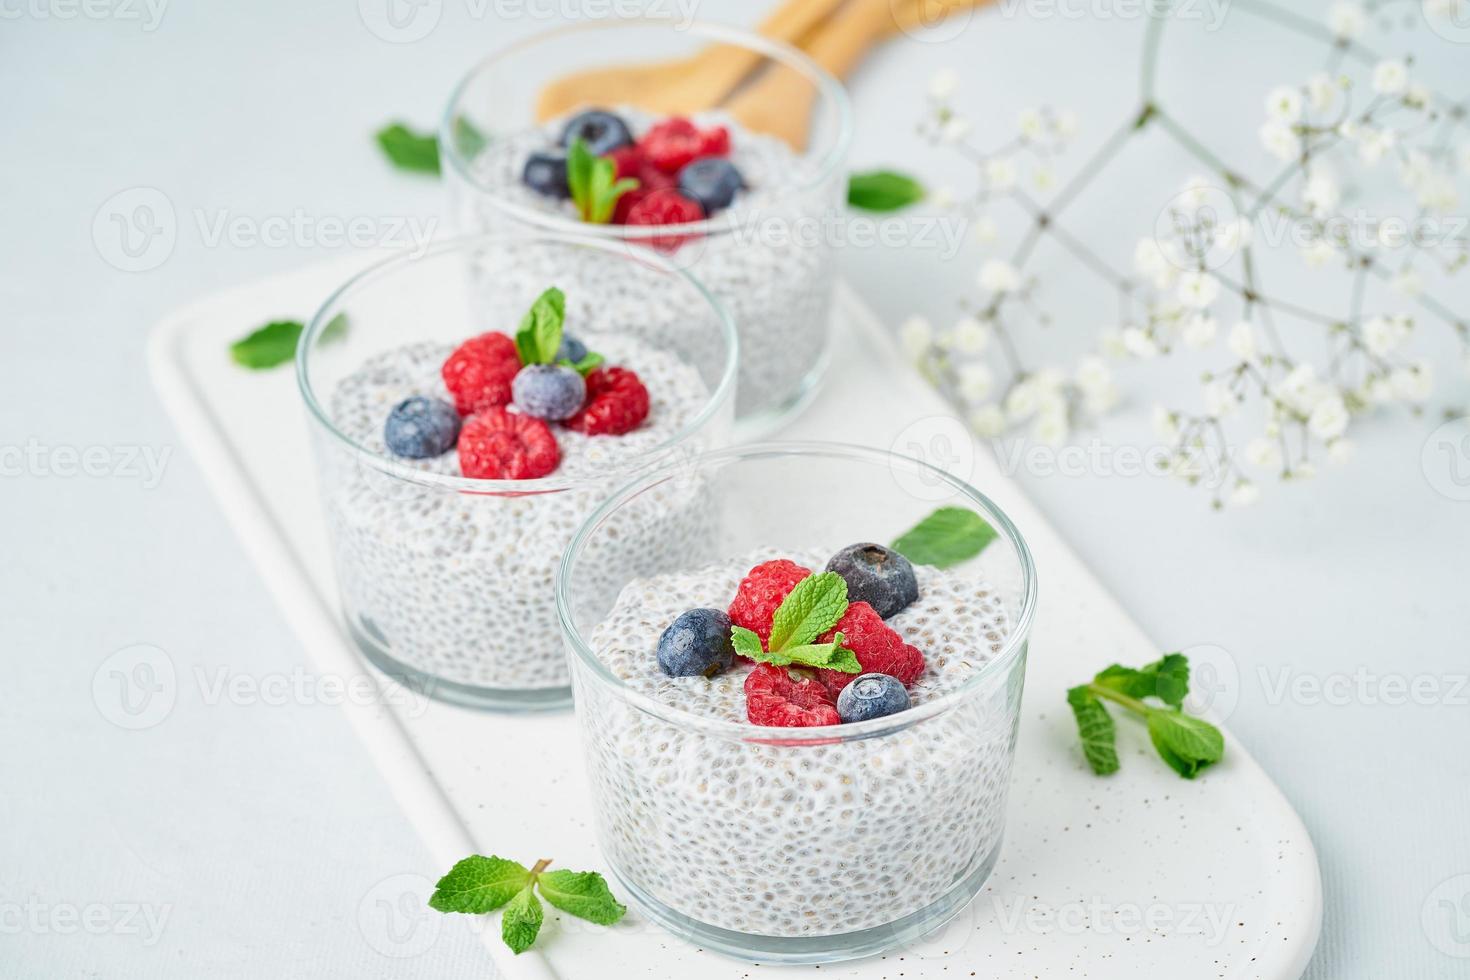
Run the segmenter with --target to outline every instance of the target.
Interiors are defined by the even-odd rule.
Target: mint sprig
[[[602,925],[616,923],[626,912],[626,908],[614,898],[602,876],[596,872],[548,871],[550,859],[543,859],[529,869],[516,862],[495,856],[472,855],[458,862],[439,881],[428,905],[439,912],[483,914],[503,907],[501,930],[503,942],[518,955],[534,944],[544,920],[544,912],[538,894],[554,907],[571,915]]]
[[[440,173],[440,156],[436,134],[416,133],[403,123],[394,122],[375,133],[376,141],[391,163],[399,169],[417,173],[436,174]]]
[[[294,359],[300,336],[306,327],[300,320],[271,321],[231,344],[230,356],[238,365],[254,370],[263,370],[275,367]],[[325,325],[318,337],[318,343],[328,343],[342,338],[346,333],[348,322],[346,313],[340,313]]]
[[[1075,715],[1086,761],[1096,774],[1106,775],[1118,770],[1114,723],[1102,702],[1112,701],[1145,721],[1152,743],[1165,762],[1183,777],[1191,779],[1223,757],[1225,747],[1222,732],[1206,721],[1183,713],[1182,703],[1188,692],[1189,662],[1183,654],[1175,652],[1137,670],[1114,664],[1096,675],[1091,682],[1068,690],[1067,699]],[[1147,703],[1144,698],[1156,698],[1162,706]]]
[[[606,224],[610,222],[618,200],[624,194],[639,187],[640,181],[630,178],[616,179],[616,166],[611,159],[593,155],[583,140],[575,139],[569,148],[567,158],[568,185],[572,200],[582,221],[595,224]]]
[[[992,526],[976,513],[961,507],[948,506],[938,508],[894,541],[890,546],[916,565],[928,565],[943,569],[959,564],[976,556],[999,536]]]
[[[843,636],[839,631],[828,643],[814,643],[819,636],[833,628],[846,612],[849,605],[846,582],[838,573],[824,572],[803,578],[785,598],[774,614],[769,642],[764,647],[757,633],[739,626],[732,626],[731,640],[737,654],[777,666],[798,666],[833,669],[848,673],[861,673],[861,667],[853,651],[842,646]]]
[[[575,370],[584,377],[604,362],[603,356],[590,351],[578,362],[556,357],[563,338],[565,317],[565,294],[554,285],[543,292],[522,319],[514,339],[519,357],[523,365],[555,363]]]

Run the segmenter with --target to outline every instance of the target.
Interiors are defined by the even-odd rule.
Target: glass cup
[[[394,678],[439,699],[472,706],[513,710],[565,706],[570,700],[568,669],[554,614],[553,578],[561,553],[575,529],[611,489],[635,471],[725,443],[731,426],[737,343],[732,324],[720,305],[690,276],[652,253],[633,254],[605,242],[550,234],[504,234],[442,242],[418,256],[395,257],[358,274],[329,297],[305,330],[297,350],[297,378],[307,413],[346,627],[368,660]],[[610,361],[636,369],[650,392],[653,410],[640,428],[625,436],[580,436],[552,425],[563,456],[557,470],[538,480],[482,480],[460,475],[455,452],[430,460],[402,459],[385,451],[383,427],[391,407],[414,394],[450,400],[439,372],[445,357],[462,341],[492,329],[512,334],[538,294],[553,284],[566,293],[566,329]],[[672,508],[661,516],[670,549],[696,530],[688,513]],[[611,295],[594,291],[612,275],[637,294],[680,296],[678,312],[627,293]]]
[[[926,935],[963,908],[981,889],[999,854],[1020,707],[1027,641],[1038,592],[1028,548],[1009,519],[976,489],[929,465],[887,452],[835,444],[793,443],[730,448],[641,475],[614,494],[576,531],[557,577],[557,607],[568,650],[601,851],[625,893],[653,920],[702,947],[764,963],[818,963],[875,954]],[[911,624],[929,661],[910,709],[861,722],[805,728],[758,727],[746,721],[740,665],[717,677],[663,678],[654,655],[659,634],[682,608],[727,605],[740,578],[759,557],[795,556],[812,569],[850,543],[892,540],[939,506],[964,508],[986,520],[998,535],[980,554],[948,573],[919,567],[920,595]],[[619,548],[645,554],[655,543],[628,531],[632,515],[667,495],[702,498],[711,522],[706,535],[657,564],[657,583],[628,579],[620,601],[601,573],[601,556]]]
[[[738,439],[768,432],[793,416],[814,392],[827,360],[836,259],[829,229],[845,218],[846,174],[844,165],[852,131],[850,107],[841,84],[798,50],[731,27],[653,19],[584,22],[555,29],[509,46],[480,64],[457,86],[443,119],[440,140],[453,217],[463,231],[484,231],[520,226],[593,235],[631,250],[657,250],[698,277],[729,309],[741,335],[742,357],[736,407]],[[605,107],[625,116],[637,137],[653,122],[672,114],[687,114],[701,125],[725,124],[732,134],[732,157],[749,184],[730,207],[705,220],[659,227],[583,223],[571,202],[539,195],[521,182],[522,170],[530,153],[555,149],[566,114],[546,121],[537,115],[548,86],[569,75],[593,69],[688,59],[711,49],[759,70],[758,82],[781,90],[781,103],[808,107],[809,136],[800,148],[754,129],[762,124],[751,114],[730,112],[680,105],[685,90],[671,84],[647,91],[633,105],[613,94]]]

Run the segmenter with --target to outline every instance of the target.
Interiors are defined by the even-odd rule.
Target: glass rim
[[[508,45],[476,64],[455,86],[440,122],[438,137],[441,159],[447,159],[452,170],[497,208],[524,223],[558,230],[585,228],[612,230],[594,232],[599,237],[627,241],[666,236],[675,231],[688,234],[717,234],[735,228],[735,216],[732,211],[698,221],[656,226],[591,225],[561,214],[545,212],[508,201],[497,185],[488,184],[471,172],[470,162],[460,153],[454,134],[458,111],[469,85],[497,62],[551,40],[581,32],[662,26],[675,27],[684,22],[674,17],[642,16],[629,18],[595,18],[542,31]],[[681,32],[751,49],[805,76],[836,112],[837,132],[811,178],[785,190],[776,201],[790,194],[808,192],[830,179],[846,159],[855,132],[851,102],[841,81],[796,47],[741,28],[715,22],[695,20],[680,28]]]
[[[597,684],[634,707],[678,728],[738,741],[778,745],[821,744],[885,736],[904,730],[947,712],[964,701],[978,688],[1013,668],[1026,647],[1037,604],[1036,570],[1028,545],[1007,514],[987,496],[954,475],[925,462],[893,452],[847,443],[815,441],[786,441],[742,445],[708,452],[695,458],[641,474],[620,487],[580,525],[563,554],[554,584],[557,615],[566,643]],[[855,723],[797,728],[760,726],[697,715],[632,689],[606,667],[584,639],[573,618],[570,599],[572,573],[591,536],[605,518],[636,495],[668,479],[676,470],[786,455],[854,460],[891,466],[896,462],[949,485],[981,510],[1003,540],[1010,544],[1021,569],[1021,595],[1018,612],[1001,650],[955,690],[893,715]]]
[[[311,416],[348,451],[386,475],[432,489],[490,496],[528,496],[589,486],[635,471],[699,434],[732,397],[739,361],[738,331],[723,304],[690,273],[654,252],[636,257],[615,243],[596,237],[520,229],[453,237],[436,241],[418,254],[391,255],[360,270],[332,291],[317,309],[299,337],[295,355],[295,372],[298,389]],[[355,291],[416,263],[455,252],[496,244],[553,244],[589,247],[631,261],[646,262],[682,278],[712,310],[727,349],[722,374],[699,412],[668,439],[602,474],[578,477],[550,476],[527,480],[490,480],[426,471],[372,449],[343,432],[324,409],[309,376],[313,345],[344,301]]]

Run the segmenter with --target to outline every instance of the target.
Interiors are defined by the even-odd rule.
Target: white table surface
[[[0,688],[0,972],[7,976],[487,977],[485,953],[463,923],[446,920],[414,958],[387,957],[363,940],[358,915],[375,914],[374,887],[391,875],[435,872],[337,711],[317,697],[213,697],[218,680],[290,681],[304,660],[165,420],[143,371],[142,338],[151,322],[195,296],[345,251],[298,236],[287,245],[211,242],[197,220],[403,215],[428,220],[441,206],[436,184],[395,173],[378,161],[369,134],[392,116],[430,124],[460,70],[491,48],[547,25],[546,12],[606,7],[596,2],[442,3],[440,23],[419,42],[391,45],[367,30],[354,3],[168,3],[152,31],[146,5],[101,5],[74,19],[60,0],[0,5],[5,178],[0,185],[0,446],[27,449],[21,473],[5,468],[0,596],[7,671]],[[1217,517],[1199,497],[1155,478],[1022,476],[1026,488],[1149,633],[1176,645],[1219,644],[1239,670],[1232,729],[1294,801],[1319,846],[1327,917],[1310,978],[1467,977],[1470,961],[1444,952],[1442,916],[1470,890],[1470,720],[1465,691],[1470,506],[1434,492],[1419,463],[1431,421],[1383,418],[1359,429],[1357,458],[1313,484],[1269,490],[1257,510]],[[942,62],[960,67],[979,124],[1008,125],[1021,105],[1046,100],[1081,110],[1083,147],[1100,140],[1131,98],[1138,20],[1028,16],[1011,4],[943,44],[892,45],[853,84],[860,124],[853,164],[928,166],[934,158],[910,133],[928,73]],[[1165,54],[1166,85],[1240,111],[1222,144],[1250,152],[1265,88],[1307,71],[1278,68],[1299,53],[1266,37],[1258,21],[1232,11],[1218,36],[1195,32]],[[971,281],[979,258],[847,248],[841,261],[867,299],[893,321],[916,309],[947,320],[954,290]],[[93,216],[112,195],[141,185],[161,190],[178,216],[176,245],[158,268],[129,274],[106,262],[93,241]],[[111,654],[141,643],[164,649],[183,678],[172,713],[145,731],[124,731],[100,708],[93,677]],[[1277,694],[1282,678],[1332,681],[1362,667],[1377,677],[1427,678],[1442,694],[1431,706]],[[1143,225],[1190,169],[1147,146],[1131,166],[1160,180],[1154,195],[1086,215],[1098,234]],[[1149,445],[1148,408],[1164,387],[1154,371],[1128,372],[1132,403],[1098,433],[1115,443]],[[1060,336],[1077,339],[1111,313],[1055,288]],[[1442,44],[1424,64],[1448,86],[1467,49]],[[748,23],[756,13],[736,0],[703,0],[704,18]],[[89,450],[105,474],[64,476],[68,452]],[[156,481],[138,459],[165,459]],[[1446,380],[1462,404],[1467,383]]]

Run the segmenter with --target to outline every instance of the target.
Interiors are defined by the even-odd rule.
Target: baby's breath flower
[[[1349,420],[1349,414],[1342,398],[1336,395],[1330,395],[1317,402],[1309,417],[1308,426],[1310,433],[1326,442],[1340,437],[1346,430]]]
[[[937,102],[944,102],[951,98],[957,89],[960,81],[960,76],[955,69],[947,67],[939,70],[932,76],[929,82],[928,93],[931,99]]]
[[[1359,159],[1370,166],[1379,162],[1388,151],[1392,149],[1396,142],[1396,133],[1391,129],[1378,129],[1364,126],[1356,132]]]
[[[1326,444],[1328,459],[1332,462],[1340,465],[1350,461],[1354,454],[1355,447],[1348,439],[1338,438]]]
[[[930,202],[936,207],[942,209],[946,209],[953,206],[955,199],[955,195],[953,189],[947,186],[941,185],[933,190],[929,197]]]
[[[1336,101],[1338,89],[1338,85],[1325,71],[1312,76],[1306,83],[1307,101],[1313,111],[1320,113],[1328,111]]]
[[[1315,465],[1308,461],[1300,461],[1291,471],[1291,475],[1293,479],[1302,480],[1309,480],[1315,477],[1317,473]]]
[[[1250,465],[1261,469],[1275,471],[1280,469],[1283,459],[1279,441],[1274,438],[1266,437],[1258,437],[1247,444],[1244,451],[1245,460]]]
[[[1134,253],[1134,265],[1139,273],[1151,279],[1156,289],[1167,289],[1173,282],[1179,271],[1178,266],[1172,262],[1157,240],[1151,237],[1138,240]]]
[[[1408,337],[1412,330],[1412,319],[1403,313],[1394,316],[1378,315],[1370,318],[1362,325],[1362,341],[1370,352],[1379,357],[1384,357],[1396,350]]]
[[[1217,336],[1218,324],[1214,318],[1204,313],[1196,313],[1187,320],[1183,328],[1182,335],[1185,345],[1197,349],[1202,349],[1211,345]]]
[[[999,190],[1008,190],[1014,186],[1017,176],[1017,167],[1014,159],[1008,156],[1000,156],[988,160],[983,168],[986,180],[992,189]]]
[[[1408,297],[1416,297],[1424,291],[1424,283],[1421,275],[1410,266],[1397,272],[1391,282],[1391,287],[1396,293]]]
[[[1053,126],[1053,131],[1061,140],[1070,140],[1075,136],[1079,128],[1079,119],[1077,113],[1071,110],[1063,110],[1056,115]]]
[[[974,227],[974,235],[976,240],[983,245],[993,244],[998,238],[998,227],[994,219],[987,215],[976,220]]]
[[[1231,354],[1242,361],[1251,361],[1256,358],[1258,351],[1255,332],[1251,324],[1247,321],[1241,320],[1232,327],[1227,339],[1227,348]]]
[[[979,276],[979,283],[983,289],[995,293],[1004,293],[1011,292],[1019,288],[1021,281],[1019,272],[1012,264],[1003,260],[991,259],[983,263]]]
[[[1116,384],[1110,381],[1090,390],[1084,390],[1084,403],[1088,412],[1099,416],[1107,413],[1117,406],[1121,398],[1120,390]]]
[[[979,406],[970,413],[969,420],[972,427],[980,436],[989,438],[997,436],[1003,433],[1006,427],[1006,420],[1004,412],[998,405],[992,403]]]
[[[1256,503],[1259,499],[1260,493],[1258,486],[1250,481],[1241,479],[1235,485],[1231,492],[1228,503],[1235,507],[1246,507]]]
[[[1152,411],[1151,421],[1155,433],[1162,442],[1172,445],[1178,441],[1180,434],[1175,415],[1162,405],[1155,405]]]
[[[1259,138],[1263,147],[1274,157],[1284,162],[1295,160],[1301,153],[1301,140],[1289,125],[1273,120],[1263,124],[1259,131]]]
[[[1020,134],[1027,140],[1037,140],[1045,133],[1045,120],[1043,114],[1036,108],[1029,107],[1021,110],[1018,117],[1018,126]]]
[[[1421,360],[1410,366],[1396,369],[1390,374],[1389,382],[1395,396],[1404,400],[1416,403],[1427,401],[1433,392],[1433,383],[1432,368],[1429,362]]]
[[[1402,94],[1408,88],[1409,78],[1407,66],[1402,60],[1388,59],[1379,62],[1375,67],[1372,74],[1372,87],[1378,94],[1393,95]]]
[[[1301,118],[1303,107],[1302,95],[1296,87],[1282,85],[1274,89],[1267,95],[1265,103],[1268,117],[1278,122],[1289,124],[1297,122]]]
[[[1218,380],[1205,383],[1202,387],[1202,397],[1204,405],[1205,414],[1212,418],[1222,418],[1233,414],[1238,407],[1238,403],[1235,396],[1223,381]]]
[[[1049,166],[1043,165],[1038,165],[1032,174],[1032,182],[1036,189],[1043,192],[1051,189],[1055,184],[1055,173]]]
[[[1121,358],[1127,354],[1128,350],[1123,340],[1122,331],[1116,328],[1105,328],[1099,334],[1099,345],[1102,352],[1109,357]]]
[[[1085,392],[1091,392],[1107,388],[1112,382],[1112,373],[1106,362],[1102,358],[1092,355],[1083,358],[1078,364],[1074,376],[1078,387]]]
[[[962,364],[957,371],[957,388],[961,398],[968,402],[978,402],[989,396],[993,389],[993,375],[989,367],[982,361],[972,361]]]
[[[1203,309],[1209,306],[1218,298],[1221,289],[1219,280],[1205,272],[1192,271],[1181,275],[1177,292],[1179,301],[1190,308]]]
[[[1129,327],[1122,330],[1121,338],[1124,349],[1135,356],[1144,359],[1149,359],[1158,355],[1159,351],[1157,345],[1151,336],[1141,328],[1135,327]]]
[[[1221,249],[1228,253],[1232,253],[1240,248],[1248,246],[1252,243],[1254,232],[1250,220],[1242,216],[1235,219],[1222,222],[1216,231],[1215,242]]]
[[[1308,266],[1312,268],[1321,268],[1334,258],[1337,253],[1332,244],[1325,239],[1319,238],[1301,250],[1302,257]]]
[[[1427,86],[1419,82],[1411,82],[1408,86],[1403,97],[1406,104],[1411,107],[1422,111],[1428,109],[1433,99],[1433,94]]]
[[[900,339],[903,350],[911,361],[919,361],[927,354],[933,343],[933,330],[929,321],[924,316],[914,315],[905,320],[900,327]]]
[[[1341,2],[1333,5],[1328,14],[1328,25],[1336,37],[1344,39],[1354,39],[1362,34],[1367,24],[1367,15],[1362,5],[1354,2]]]
[[[1070,431],[1069,420],[1064,409],[1059,411],[1054,409],[1039,413],[1032,429],[1033,437],[1041,443],[1054,446],[1059,445],[1067,439]]]
[[[959,117],[952,117],[943,123],[939,134],[941,141],[950,144],[962,142],[971,130],[971,124],[966,120]]]
[[[982,353],[988,348],[991,336],[990,328],[975,317],[966,316],[959,319],[949,333],[950,346],[958,352],[969,355],[977,355]]]
[[[1304,203],[1313,214],[1321,216],[1334,211],[1341,199],[1341,193],[1335,177],[1328,171],[1322,168],[1314,168],[1303,185],[1302,196]]]
[[[1040,393],[1034,381],[1028,378],[1018,382],[1012,387],[1005,400],[1005,411],[1011,422],[1021,422],[1032,416],[1038,409],[1041,402]]]

